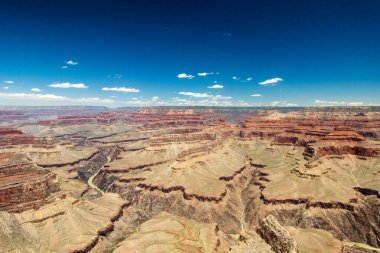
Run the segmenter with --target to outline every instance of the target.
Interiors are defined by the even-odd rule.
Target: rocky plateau
[[[284,252],[333,253],[380,252],[380,107],[331,107],[290,109],[272,108],[250,108],[156,107],[129,109],[79,108],[49,108],[33,108],[23,110],[16,108],[0,108],[0,252],[221,252]]]

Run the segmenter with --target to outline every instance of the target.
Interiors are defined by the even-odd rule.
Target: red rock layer
[[[12,212],[21,212],[33,208],[37,208],[43,205],[47,197],[52,193],[58,190],[59,187],[54,174],[50,172],[37,170],[30,164],[25,162],[15,163],[3,165],[0,168],[0,210]]]
[[[341,120],[326,120],[322,121],[318,119],[311,121],[302,117],[288,117],[271,120],[265,120],[260,116],[255,116],[253,120],[248,120],[241,124],[242,129],[240,133],[240,137],[248,138],[257,137],[272,139],[274,145],[291,145],[305,147],[305,156],[309,158],[314,157],[319,157],[327,155],[346,155],[348,154],[369,157],[373,157],[378,155],[380,149],[376,146],[367,142],[365,137],[347,125],[353,125],[351,121]]]
[[[152,109],[143,109],[134,112],[130,111],[121,111],[103,112],[89,116],[79,115],[65,116],[61,116],[53,120],[42,120],[38,122],[38,124],[48,126],[63,126],[87,124],[111,124],[120,121],[133,124],[139,124],[144,125],[145,128],[150,128],[171,127],[185,125],[203,125],[207,121],[214,118],[213,114],[198,113],[191,110],[174,110]]]
[[[27,144],[35,144],[37,139],[32,136],[27,135],[16,129],[10,128],[0,128],[0,146],[14,145]]]

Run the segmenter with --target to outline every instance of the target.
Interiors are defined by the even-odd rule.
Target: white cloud
[[[216,74],[217,75],[220,73],[218,72],[214,73],[216,72],[201,72],[196,74],[199,76],[204,76]]]
[[[111,104],[115,102],[115,101],[110,99],[92,98],[70,98],[53,94],[45,94],[23,93],[0,93],[0,98],[9,99],[13,101],[14,100],[21,100],[26,101],[24,100],[38,101],[42,102],[43,101],[51,101],[55,102],[59,101],[63,102],[80,103],[101,104]]]
[[[296,107],[300,105],[294,103],[290,103],[286,101],[274,101],[269,105],[274,106],[289,107]]]
[[[14,84],[15,82],[11,80],[6,80],[4,81],[3,82],[3,83],[8,84]]]
[[[217,95],[211,95],[211,98],[214,100],[227,99],[228,100],[233,98],[229,96]]]
[[[185,106],[257,106],[257,104],[249,103],[244,102],[246,101],[239,101],[235,102],[229,99],[211,99],[207,98],[199,100],[185,99],[183,99],[175,97],[176,98],[172,98],[172,100],[166,101],[166,105]],[[227,97],[225,98],[229,98],[231,97]]]
[[[334,105],[345,104],[345,102],[332,101],[316,100],[315,99],[314,103],[319,104],[325,104]]]
[[[5,86],[3,87],[2,88],[2,89],[7,90],[11,87]]]
[[[249,96],[256,97],[261,97],[263,95],[259,94],[253,94]]]
[[[136,98],[132,98],[132,99],[122,102],[121,101],[122,105],[133,106],[148,106],[160,104],[160,105],[165,103],[163,102],[158,102],[150,100],[145,100]]]
[[[356,106],[360,106],[365,104],[362,102],[346,102],[340,101],[342,102],[336,101],[331,101],[319,100],[315,100],[314,103],[323,106],[336,106],[341,105]]]
[[[204,93],[185,92],[180,92],[177,94],[182,95],[189,96],[197,98],[211,98],[213,100],[230,99],[233,97],[220,95],[215,95]]]
[[[187,99],[177,98],[173,98],[174,101],[179,102],[187,102],[188,100]]]
[[[114,100],[110,99],[103,99],[96,97],[92,98],[84,98],[74,99],[70,99],[71,101],[83,103],[93,103],[98,104],[96,103],[107,104],[111,104],[115,102]]]
[[[235,80],[241,80],[242,83],[243,82],[249,82],[253,80],[253,78],[251,77],[247,77],[246,79],[242,80],[241,79],[241,78],[237,76],[233,76],[232,79]]]
[[[351,102],[349,103],[348,104],[348,105],[355,106],[360,106],[364,104],[363,102]]]
[[[53,94],[37,94],[19,93],[0,93],[0,97],[3,98],[21,99],[40,100],[56,101],[59,100],[67,100],[68,98],[62,96],[58,96]]]
[[[72,60],[69,60],[65,62],[67,63],[65,64],[70,65],[76,65],[79,63]]]
[[[215,84],[211,86],[208,86],[208,88],[215,89],[220,89],[224,88],[224,86],[219,84]]]
[[[153,105],[180,106],[234,106],[238,107],[243,106],[259,106],[262,104],[252,103],[248,103],[241,100],[237,101],[233,101],[231,97],[227,96],[210,94],[204,93],[209,96],[205,98],[203,93],[199,93],[202,94],[201,98],[190,96],[186,98],[177,97],[173,97],[166,100],[162,100],[155,102],[148,100],[140,100],[138,101],[132,100],[124,102],[124,104],[128,104],[132,106],[134,105],[138,106]],[[190,93],[193,94],[195,93]]]
[[[105,91],[114,91],[126,93],[135,93],[140,91],[140,90],[135,88],[119,87],[103,87],[102,90]]]
[[[151,100],[154,102],[159,100],[159,97],[158,96],[154,96],[154,98],[153,96]]]
[[[268,79],[264,81],[259,83],[261,85],[271,85],[273,86],[282,81],[284,80],[281,78],[275,77],[277,78],[274,78]]]
[[[200,98],[207,98],[212,96],[206,93],[201,93],[185,92],[180,92],[177,94],[181,95],[190,96]]]
[[[178,78],[182,78],[180,79],[184,78],[188,79],[192,79],[195,77],[192,75],[188,75],[185,73],[180,73],[182,74],[178,74],[177,77]]]
[[[67,69],[68,67],[69,66],[65,65],[61,67],[63,69]]]
[[[42,90],[38,88],[32,88],[31,91],[36,92],[41,92]]]
[[[86,86],[86,85],[82,83],[72,84],[68,82],[64,82],[66,83],[55,83],[48,85],[49,87],[58,88],[79,88],[83,89],[84,88],[88,88],[88,86]]]

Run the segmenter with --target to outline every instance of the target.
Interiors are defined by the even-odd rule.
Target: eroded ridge
[[[321,252],[319,245],[324,245],[323,252],[350,252],[354,247],[380,247],[380,219],[379,203],[380,181],[380,114],[375,108],[300,108],[296,110],[193,108],[179,108],[162,107],[99,111],[80,109],[68,111],[57,111],[55,115],[28,122],[31,111],[24,115],[17,111],[15,121],[11,120],[9,112],[2,117],[10,124],[0,129],[3,134],[0,143],[0,243],[6,251],[106,252],[145,251],[165,252],[169,250],[188,252],[284,252]],[[47,238],[44,233],[55,235]]]

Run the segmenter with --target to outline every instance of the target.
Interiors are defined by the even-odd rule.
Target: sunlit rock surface
[[[0,113],[0,210],[0,248],[6,252],[262,252],[359,252],[380,247],[380,212],[379,207],[380,177],[380,108],[300,108],[296,110],[241,108],[180,108],[160,107],[123,110],[101,110],[77,108],[42,111],[38,108],[22,111],[15,109]]]

